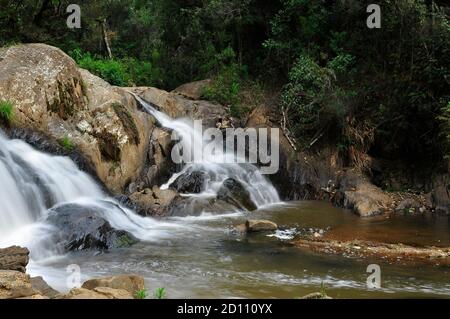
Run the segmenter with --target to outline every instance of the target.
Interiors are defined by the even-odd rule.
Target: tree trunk
[[[108,36],[106,23],[106,19],[103,19],[101,22],[102,33],[103,37],[103,42],[105,46],[107,54],[110,59],[114,58],[113,57],[111,49],[110,42]]]

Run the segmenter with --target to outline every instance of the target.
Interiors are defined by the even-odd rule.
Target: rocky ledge
[[[322,239],[309,239],[301,238],[293,241],[292,244],[299,248],[326,254],[333,254],[351,258],[353,257],[364,258],[373,257],[381,260],[398,264],[402,263],[410,265],[419,264],[429,264],[439,266],[450,266],[450,247],[441,248],[439,247],[417,247],[401,244],[395,244],[383,243],[359,240],[343,241]]]
[[[79,288],[73,288],[67,293],[60,293],[48,285],[42,277],[31,277],[25,272],[29,254],[28,249],[15,246],[3,249],[0,249],[0,299],[134,299],[139,297],[139,293],[145,291],[144,279],[136,275],[121,275],[88,280]]]

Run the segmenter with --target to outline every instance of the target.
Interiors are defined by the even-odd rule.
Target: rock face
[[[251,211],[255,210],[257,208],[255,204],[252,200],[250,194],[241,183],[231,178],[224,180],[223,184],[217,194],[217,199],[222,200],[231,204],[237,207],[245,209]]]
[[[53,208],[50,212],[47,221],[59,230],[55,235],[59,246],[65,251],[92,250],[106,250],[116,248],[127,247],[137,242],[136,238],[126,231],[114,229],[102,216],[102,212],[95,208],[86,207],[75,204],[66,204]]]
[[[181,85],[171,92],[176,93],[193,100],[199,100],[201,99],[203,94],[206,87],[212,83],[213,82],[209,79],[204,80],[198,81],[197,81]]]
[[[180,193],[201,193],[205,188],[205,184],[207,176],[206,172],[194,171],[196,172],[182,174],[171,184],[171,188],[173,188]]]
[[[133,296],[128,292],[124,290],[120,289],[115,289],[104,287],[99,287],[92,290],[81,288],[74,288],[66,294],[57,296],[56,299],[133,299]]]
[[[29,259],[29,249],[16,246],[13,246],[8,248],[0,249],[0,270],[11,270],[20,272],[25,273],[26,269]]]
[[[202,119],[204,128],[215,128],[218,120],[227,117],[228,109],[221,105],[202,100],[193,100],[189,98],[198,97],[198,93],[193,93],[195,90],[179,88],[172,92],[161,90],[155,88],[141,87],[135,88],[127,88],[152,105],[174,118],[181,117],[189,117],[193,119]],[[197,84],[187,84],[183,86],[186,87],[197,86]]]
[[[145,160],[151,129],[153,125],[151,116],[139,111],[133,97],[123,90],[112,86],[87,71],[78,68],[74,61],[59,49],[43,44],[26,44],[0,49],[0,99],[12,102],[14,106],[14,117],[13,126],[42,132],[51,139],[58,141],[64,139],[69,140],[91,164],[101,181],[114,193],[120,193],[128,182],[134,179],[141,173]]]
[[[38,276],[40,277],[32,277],[30,278],[30,282],[32,287],[40,296],[44,296],[51,299],[52,298],[54,298],[60,293],[54,289],[47,284],[42,277]]]
[[[10,270],[0,270],[0,299],[10,299],[17,298],[30,297],[38,294],[32,287],[29,275],[22,272]]]
[[[431,201],[434,208],[437,213],[444,214],[450,214],[450,175],[442,175],[437,177],[436,177],[432,184],[433,190],[431,194]]]
[[[172,204],[175,199],[179,198],[178,193],[172,189],[162,190],[156,185],[151,188],[147,188],[142,191],[131,194],[128,198],[131,205],[130,206],[142,215],[146,216],[161,215],[166,215],[170,210]]]
[[[103,287],[114,289],[122,290],[127,292],[133,296],[137,292],[145,288],[144,280],[142,277],[135,275],[120,275],[95,279],[89,280],[82,284],[82,288],[90,290],[94,290]]]

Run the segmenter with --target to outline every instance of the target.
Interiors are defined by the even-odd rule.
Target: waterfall
[[[144,240],[151,240],[170,236],[172,229],[181,227],[172,223],[166,223],[139,216],[129,209],[122,207],[113,199],[104,194],[99,185],[87,174],[81,171],[70,158],[61,156],[52,156],[38,151],[23,141],[8,139],[0,130],[0,247],[6,247],[12,245],[21,245],[29,248],[33,258],[37,259],[50,256],[59,253],[52,249],[53,244],[50,239],[52,231],[57,231],[45,222],[49,209],[68,203],[72,203],[85,207],[95,208],[114,228],[128,231],[138,238]]]
[[[215,197],[220,187],[226,179],[232,178],[238,181],[249,191],[251,198],[258,208],[266,205],[280,202],[279,196],[275,188],[259,171],[257,167],[249,163],[226,163],[218,161],[216,157],[212,156],[201,157],[200,161],[186,163],[181,171],[173,175],[166,183],[161,186],[162,190],[168,188],[180,175],[197,171],[205,172],[209,176],[206,182],[206,188],[201,195],[193,195],[194,196]],[[195,145],[205,145],[211,142],[205,140],[201,131],[195,129],[192,120],[187,118],[180,118],[174,119],[162,112],[157,110],[152,106],[137,95],[133,94],[137,100],[148,113],[154,116],[161,125],[166,128],[175,131],[180,136],[183,149],[190,150],[192,155],[196,152]],[[234,149],[231,155],[229,149],[225,155],[235,159]]]

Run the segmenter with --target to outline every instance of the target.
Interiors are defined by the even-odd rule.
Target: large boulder
[[[13,127],[25,128],[42,132],[54,141],[67,140],[90,162],[101,181],[115,194],[123,191],[124,186],[140,175],[144,164],[151,130],[153,126],[152,117],[144,112],[139,111],[134,97],[122,89],[114,87],[85,70],[79,69],[74,61],[59,49],[43,44],[25,44],[0,49],[0,99],[12,102],[14,106]]]
[[[125,200],[125,204],[131,208],[136,210],[139,214],[144,216],[165,215],[169,212],[174,201],[180,198],[177,192],[172,189],[168,189],[162,190],[156,185],[151,188],[147,188],[142,191],[135,192],[126,198],[130,201]]]
[[[198,81],[184,84],[178,87],[174,90],[171,92],[179,94],[187,98],[194,100],[200,100],[202,97],[207,86],[209,86],[212,82],[212,80],[209,79]]]
[[[195,171],[189,173],[187,172],[179,176],[170,186],[180,193],[200,193],[205,190],[205,186],[207,177],[207,173],[200,171]]]
[[[32,287],[29,275],[19,271],[9,270],[0,270],[0,299],[10,299],[17,298],[30,297],[38,294]]]
[[[229,178],[224,181],[217,194],[217,199],[222,200],[242,209],[245,209],[251,211],[255,210],[257,207],[251,198],[249,191],[238,181],[232,178]]]
[[[127,89],[136,94],[144,100],[165,113],[174,118],[183,117],[188,117],[197,120],[202,120],[204,128],[214,128],[219,120],[227,117],[228,112],[228,108],[222,105],[199,99],[190,99],[194,97],[199,97],[198,93],[194,94],[187,93],[187,89],[179,88],[172,92],[168,92],[160,89],[145,87],[128,88]],[[185,87],[192,85],[186,84]]]
[[[43,296],[49,298],[54,298],[60,293],[47,284],[43,278],[39,276],[35,277],[31,277],[30,280],[33,290],[34,290],[39,294],[37,295]]]
[[[70,290],[67,294],[58,295],[55,299],[83,299],[81,300],[90,299],[133,299],[133,297],[128,291],[120,289],[114,289],[106,287],[99,287],[92,290],[87,289],[83,288],[74,288]]]
[[[145,289],[145,285],[143,277],[136,275],[119,275],[115,276],[93,279],[89,280],[83,283],[82,288],[85,289],[94,290],[103,287],[122,290],[127,292],[133,296],[139,291]]]
[[[4,249],[0,249],[0,270],[12,270],[21,272],[25,273],[26,269],[29,259],[29,249],[16,246],[12,246]]]
[[[437,213],[444,214],[450,214],[450,175],[440,175],[435,178],[432,185],[433,189],[431,195],[431,199],[432,205],[434,209]]]
[[[54,235],[60,249],[67,251],[92,250],[107,250],[117,248],[127,247],[137,242],[137,239],[131,234],[125,231],[114,229],[104,217],[106,213],[98,207],[69,203],[61,205],[51,209],[46,220],[57,229]],[[117,206],[113,207],[114,204],[105,202],[105,210],[112,209],[122,209]]]

